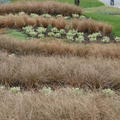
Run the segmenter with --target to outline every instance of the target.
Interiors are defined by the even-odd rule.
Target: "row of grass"
[[[10,86],[19,86],[22,88],[39,88],[46,85],[55,88],[59,86],[60,86],[64,87],[69,86],[86,89],[91,89],[91,90],[103,88],[103,89],[110,88],[114,90],[119,90],[120,88],[120,80],[119,82],[120,76],[119,77],[120,69],[120,64],[119,59],[105,59],[100,57],[98,58],[90,58],[90,56],[87,60],[84,56],[80,58],[74,56],[68,57],[66,56],[70,53],[67,53],[67,55],[65,50],[65,57],[53,56],[52,51],[48,51],[50,56],[35,56],[31,55],[21,56],[16,56],[15,54],[9,55],[7,54],[9,53],[2,53],[1,51],[0,60],[0,83],[1,85]],[[38,49],[39,53],[40,52],[37,47],[34,55]],[[30,45],[29,48],[29,52],[31,48],[31,46]],[[45,48],[48,49],[49,45]],[[57,54],[57,48],[55,54]],[[43,51],[45,47],[44,47],[41,52]],[[15,50],[13,47],[13,51]],[[61,51],[59,50],[59,52],[63,52]],[[80,47],[83,48],[84,46]],[[38,46],[41,47],[43,46]]]
[[[82,91],[82,90],[68,88],[64,88],[59,90],[52,92],[45,89],[40,91],[36,93],[32,92],[24,92],[15,94],[6,90],[0,90],[0,96],[1,94],[0,101],[0,116],[1,120],[120,120],[120,97],[112,92],[107,91],[111,95],[107,94],[107,95],[102,92],[92,93],[89,90],[87,93]]]
[[[15,40],[15,39],[3,36],[1,36],[0,39],[0,49],[4,51],[4,50],[11,54],[14,53],[18,55],[42,55],[49,56],[53,55],[62,56],[68,55],[67,56],[71,55],[69,56],[87,57],[96,57],[111,58],[120,59],[120,44],[104,44],[106,45],[100,44],[87,44],[89,45],[81,44],[77,44],[65,43],[61,40],[56,38],[57,39],[51,38],[46,38],[38,40],[37,39],[33,39],[29,41],[24,41],[22,42],[18,40]]]

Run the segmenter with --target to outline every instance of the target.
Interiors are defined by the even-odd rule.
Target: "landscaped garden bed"
[[[112,28],[110,25],[93,20],[88,18],[83,15],[82,14],[82,10],[78,7],[72,6],[74,5],[65,4],[54,2],[41,2],[37,4],[36,2],[31,3],[27,2],[25,2],[23,6],[23,3],[14,3],[1,5],[1,8],[0,10],[3,16],[0,17],[0,27],[3,28],[11,28],[16,29],[21,32],[32,38],[38,38],[43,39],[47,37],[51,37],[61,39],[64,41],[72,43],[119,43],[119,38],[113,35],[112,32]],[[13,6],[16,5],[13,12],[11,7],[15,7]],[[28,7],[24,8],[24,6],[25,5]],[[47,7],[48,5],[49,3],[49,7]],[[9,6],[9,7],[6,6],[10,5]],[[4,9],[2,9],[3,6]],[[31,6],[32,3],[32,8]],[[11,13],[13,14],[8,14]]]
[[[99,42],[105,43],[116,42],[114,43],[119,42],[119,39],[116,37],[112,35],[112,28],[111,26],[104,23],[98,22],[91,19],[84,17],[86,16],[81,16],[77,14],[72,14],[72,16],[64,16],[60,15],[52,16],[48,14],[43,14],[39,16],[40,15],[34,14],[32,13],[30,16],[24,13],[20,13],[15,15],[10,14],[5,16],[1,16],[0,20],[0,27],[3,28],[8,28],[19,29],[17,30],[23,32],[26,34],[30,37],[35,38],[42,38],[42,39],[46,37],[53,37],[62,39],[66,39],[67,42],[85,43],[96,42],[101,43]]]
[[[81,8],[77,6],[69,4],[50,1],[44,2],[25,2],[0,4],[0,120],[120,120],[120,106],[120,43],[120,39],[114,34],[112,26],[110,24],[97,21],[85,16]],[[86,7],[98,6],[104,5],[96,0],[81,0],[81,5]],[[88,4],[84,3],[87,1]]]

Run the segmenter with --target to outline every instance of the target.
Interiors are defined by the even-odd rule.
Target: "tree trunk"
[[[75,4],[75,5],[79,6],[80,4],[80,0],[74,0]]]

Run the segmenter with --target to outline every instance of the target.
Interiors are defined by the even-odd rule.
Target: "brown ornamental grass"
[[[46,40],[37,40],[37,39],[25,41],[21,41],[11,38],[5,36],[1,36],[0,39],[0,49],[3,50],[4,50],[10,53],[14,53],[20,55],[43,55],[48,56],[55,55],[64,56],[68,55],[70,56],[87,57],[91,56],[96,57],[100,57],[116,59],[116,58],[119,59],[120,57],[120,44],[87,44],[71,44],[58,41],[56,39],[50,38],[49,37],[48,42],[43,42]]]
[[[120,115],[120,96],[116,95],[111,97],[102,95],[101,93],[89,93],[91,92],[84,93],[80,92],[80,94],[74,93],[71,89],[67,88],[65,89],[61,89],[50,94],[45,95],[41,90],[39,93],[30,92],[26,92],[18,93],[17,94],[6,91],[0,90],[0,120],[27,120],[119,120],[120,118],[119,113]]]
[[[4,4],[0,4],[0,13],[1,15],[11,13],[16,14],[14,13],[24,12],[28,14],[32,13],[41,14],[47,13],[50,14],[54,15],[58,14],[67,15],[71,16],[73,14],[77,14],[81,15],[82,13],[82,12],[81,8],[74,5],[69,4],[67,3],[63,3],[52,1],[37,2],[33,1],[35,2],[30,1],[32,2],[22,2]]]
[[[0,27],[2,28],[6,27],[11,28],[18,28],[18,29],[23,27],[26,26],[40,26],[47,27],[48,25],[52,25],[53,27],[57,27],[59,29],[65,29],[66,27],[70,29],[71,27],[79,31],[80,32],[88,33],[91,34],[89,33],[101,32],[106,35],[108,35],[112,33],[112,27],[110,25],[100,22],[94,21],[96,20],[88,19],[80,20],[74,19],[70,21],[68,21],[61,17],[62,18],[48,18],[50,19],[42,17],[41,16],[37,17],[30,17],[29,15],[25,14],[21,15],[17,15],[9,14],[10,15],[2,16],[0,19]]]
[[[72,21],[72,26],[73,28],[78,30],[79,32],[90,33],[101,32],[106,35],[108,35],[112,33],[112,26],[101,22],[97,22],[97,21],[91,19],[87,19],[81,20],[76,19]]]
[[[86,58],[72,57],[64,56],[66,57],[54,56],[49,57],[41,56],[36,56],[32,55],[26,56],[17,56],[13,54],[10,55],[6,53],[1,53],[0,56],[0,84],[8,86],[19,86],[23,88],[38,88],[44,86],[49,86],[55,88],[68,86],[93,89],[91,90],[102,88],[109,88],[117,90],[120,90],[120,60],[118,59],[107,59],[99,57],[99,58],[92,57]]]

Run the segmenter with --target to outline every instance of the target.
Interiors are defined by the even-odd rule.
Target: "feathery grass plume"
[[[81,8],[74,5],[69,4],[67,3],[63,3],[52,1],[37,2],[33,1],[35,2],[30,1],[32,2],[22,2],[4,4],[0,4],[0,14],[3,14],[1,15],[11,13],[16,14],[14,13],[24,12],[29,14],[32,13],[41,14],[48,13],[53,15],[58,14],[67,15],[71,16],[73,14],[77,14],[81,15],[82,13],[82,12]]]

